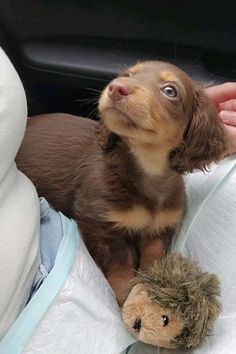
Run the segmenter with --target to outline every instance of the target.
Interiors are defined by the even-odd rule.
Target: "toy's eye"
[[[178,94],[178,92],[175,86],[173,85],[167,85],[163,87],[162,86],[161,90],[165,96],[169,97],[170,98],[176,98]]]
[[[168,325],[169,324],[169,320],[168,316],[164,315],[160,316],[162,317],[163,325],[163,327]]]

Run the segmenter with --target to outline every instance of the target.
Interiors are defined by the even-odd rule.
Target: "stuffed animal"
[[[171,254],[156,262],[148,270],[138,272],[137,276],[131,281],[128,296],[122,308],[122,316],[125,324],[129,332],[140,341],[153,345],[168,348],[177,348],[188,349],[193,348],[201,344],[207,335],[212,332],[214,322],[217,318],[221,310],[221,306],[218,299],[220,292],[219,282],[216,276],[212,274],[202,272],[198,265],[194,262],[181,256],[180,254]]]

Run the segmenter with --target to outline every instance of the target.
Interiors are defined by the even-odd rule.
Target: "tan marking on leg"
[[[143,247],[141,242],[140,251],[141,252],[140,259],[140,269],[145,270],[152,266],[155,261],[161,258],[166,255],[167,251],[165,241],[159,238],[157,239],[151,240]]]
[[[109,270],[107,271],[105,275],[116,296],[119,306],[122,306],[126,299],[127,295],[127,290],[130,280],[134,277],[135,273],[134,264],[134,258],[132,253],[129,249],[127,256],[127,259],[125,264],[114,263],[109,266]]]

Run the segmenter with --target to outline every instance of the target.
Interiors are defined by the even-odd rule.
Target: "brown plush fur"
[[[17,165],[35,184],[40,196],[45,196],[56,209],[77,220],[86,244],[92,256],[107,276],[121,303],[124,299],[119,283],[122,277],[127,280],[132,277],[134,268],[140,266],[143,270],[150,266],[155,259],[165,254],[172,236],[182,219],[185,206],[185,197],[183,181],[180,174],[197,169],[204,169],[212,162],[220,159],[225,149],[225,137],[223,127],[219,120],[215,110],[202,90],[181,70],[169,64],[160,62],[143,62],[129,69],[111,83],[103,92],[99,101],[100,122],[64,114],[41,115],[29,119],[24,140],[17,157]],[[162,92],[167,85],[175,86],[178,95],[173,98],[168,97]],[[129,94],[119,93],[120,87]]]
[[[221,310],[221,306],[218,299],[220,292],[219,282],[216,276],[212,274],[202,272],[196,263],[177,254],[171,254],[157,262],[145,272],[139,272],[136,278],[131,281],[130,290],[137,285],[143,285],[142,289],[146,290],[153,304],[157,304],[163,308],[163,313],[168,310],[175,314],[179,321],[183,323],[183,328],[179,334],[175,337],[172,343],[173,347],[189,349],[197,346],[202,343],[206,336],[211,334],[214,322],[217,318]],[[124,312],[122,317],[126,317]],[[146,318],[149,315],[145,313]]]

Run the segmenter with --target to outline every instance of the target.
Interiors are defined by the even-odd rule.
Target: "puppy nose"
[[[128,96],[131,92],[131,89],[124,84],[118,81],[113,81],[108,87],[108,95],[111,99],[116,100],[121,100],[124,96]]]
[[[134,325],[133,324],[133,329],[138,332],[140,331],[141,327],[141,320],[139,317],[137,320],[136,318]]]

